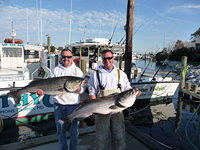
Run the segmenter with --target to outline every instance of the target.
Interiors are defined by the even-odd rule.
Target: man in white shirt
[[[114,58],[113,53],[111,50],[104,50],[102,53],[102,59],[103,65],[100,65],[97,70],[91,76],[88,84],[89,86],[89,94],[91,99],[95,99],[98,97],[103,96],[107,96],[114,93],[119,93],[128,90],[132,88],[126,74],[121,70],[120,70],[113,65]],[[103,115],[99,114],[95,115],[95,120],[96,138],[96,142],[97,150],[110,150],[112,144],[112,149],[117,150],[125,150],[126,148],[125,135],[125,129],[123,113],[121,112],[118,113],[111,116],[109,115]]]
[[[60,150],[68,150],[68,148],[66,136],[66,124],[62,119],[66,117],[67,115],[71,114],[73,110],[77,108],[77,107],[80,102],[80,98],[79,94],[83,92],[83,88],[76,89],[76,93],[70,93],[66,92],[66,94],[61,95],[57,95],[53,97],[54,103],[54,112],[55,120],[57,131],[58,139],[60,147]],[[69,76],[84,77],[84,75],[80,68],[79,68],[74,64],[73,60],[73,56],[71,50],[67,49],[63,49],[61,53],[61,64],[57,67],[52,70],[50,78],[51,77]],[[70,136],[70,150],[76,150],[78,143],[78,124],[79,122],[75,119],[72,123],[69,130]],[[43,90],[42,92],[40,88],[37,93],[40,95],[43,95]]]

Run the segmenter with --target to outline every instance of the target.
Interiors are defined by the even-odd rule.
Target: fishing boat
[[[149,65],[148,63],[147,67],[142,70],[142,69],[137,67],[135,63],[132,63],[132,73],[131,84],[133,88],[137,88],[142,92],[140,96],[136,99],[139,100],[147,100],[154,101],[162,99],[169,99],[173,97],[178,88],[180,81],[173,77],[172,78],[173,73],[171,71],[167,72],[162,72],[162,74],[158,74],[158,73],[160,69],[159,67],[158,70],[153,72],[148,72],[146,71]]]
[[[142,69],[137,67],[134,62],[133,64],[132,62],[131,78],[132,76],[131,82],[131,86],[134,88],[139,88],[142,92],[142,94],[136,99],[139,100],[144,100],[148,99],[155,100],[166,98],[172,98],[177,89],[178,89],[179,81],[175,80],[171,77],[167,77],[169,74],[166,73],[163,77],[159,76],[153,77],[153,75],[149,75],[145,74],[142,73]],[[116,44],[111,44],[108,39],[100,38],[96,38],[92,39],[87,39],[70,45],[69,48],[71,48],[73,53],[76,58],[76,59],[79,63],[81,59],[86,61],[86,72],[89,74],[95,70],[101,63],[101,52],[106,49],[110,49],[114,52],[115,58],[114,64],[118,67],[124,70],[123,65],[124,61],[121,59],[123,55],[124,51],[124,46],[123,46]]]
[[[81,60],[84,60],[86,63],[86,70],[88,74],[89,74],[98,67],[101,63],[101,52],[106,49],[108,49],[112,50],[115,56],[115,62],[114,62],[116,66],[119,66],[119,64],[121,57],[120,57],[122,54],[124,49],[124,45],[117,44],[113,44],[108,40],[110,39],[102,38],[94,38],[90,39],[86,39],[79,42],[73,43],[67,46],[67,47],[71,49],[75,58],[75,60],[74,60],[77,64],[81,63]]]
[[[14,125],[19,125],[25,122],[41,121],[41,117],[38,117],[42,115],[45,120],[45,114],[53,113],[53,106],[48,95],[46,95],[42,98],[30,93],[24,94],[19,104],[16,106],[14,99],[6,95],[9,91],[19,89],[17,88],[23,87],[27,85],[32,81],[39,78],[45,78],[44,74],[48,74],[50,71],[45,65],[43,58],[44,58],[42,53],[44,48],[42,46],[27,44],[23,44],[23,41],[18,39],[18,40],[14,39],[16,35],[13,28],[11,33],[12,39],[5,39],[4,43],[0,43],[0,113],[1,123],[3,119],[4,128],[11,127]]]

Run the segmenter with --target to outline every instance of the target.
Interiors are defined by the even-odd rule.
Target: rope
[[[199,150],[200,150],[199,146],[198,148],[195,144],[194,145],[188,135],[188,126],[191,121],[195,115],[198,111],[200,107],[200,104],[199,104],[196,110],[192,115],[192,116],[187,122],[185,128],[185,132],[186,138],[190,144],[191,144],[194,149]]]

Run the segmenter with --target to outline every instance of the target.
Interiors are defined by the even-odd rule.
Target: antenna
[[[85,24],[84,31],[84,40],[86,40],[86,30],[87,26]]]
[[[115,31],[118,24],[119,20],[118,20],[115,26],[110,39],[109,38],[109,43],[110,45]]]
[[[71,31],[72,17],[72,0],[71,1],[71,7],[70,12],[70,16],[69,29],[69,45],[71,42]]]
[[[14,21],[11,22],[12,24],[11,36],[13,39],[13,45],[14,43],[14,39],[16,36],[16,32],[14,31],[13,22]]]
[[[27,41],[26,41],[28,45],[29,41],[29,34],[28,29],[29,31],[28,24],[28,9],[26,9],[26,15],[27,27]]]
[[[165,35],[164,33],[163,42],[163,50],[165,47]]]
[[[42,47],[42,40],[43,42],[42,35],[42,1],[40,0],[40,35],[41,45]]]
[[[99,39],[101,36],[101,19],[100,21],[100,28],[99,35]]]

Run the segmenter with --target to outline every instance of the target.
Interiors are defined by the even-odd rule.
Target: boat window
[[[25,59],[32,58],[39,58],[39,51],[25,50],[24,53],[25,57],[24,55]]]
[[[13,48],[9,47],[6,47],[2,48],[3,53],[3,57],[22,57],[22,48],[15,48],[11,47]]]
[[[80,49],[79,48],[73,47],[72,50],[73,55],[76,56],[80,56]],[[88,56],[88,48],[83,47],[82,49],[81,47],[81,55],[84,56]]]

